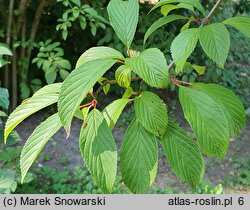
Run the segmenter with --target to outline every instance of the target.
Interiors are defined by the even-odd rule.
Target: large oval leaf
[[[151,92],[145,91],[147,92],[142,92],[140,96],[135,98],[134,105],[135,110],[135,114],[137,119],[145,129],[157,136],[161,138],[164,134],[166,130],[168,123],[168,119],[167,108],[164,102],[155,94]]]
[[[231,26],[237,29],[247,36],[250,37],[250,17],[233,17],[228,19],[224,21],[223,22],[223,23]]]
[[[58,97],[61,86],[61,82],[56,84],[48,85],[44,87],[35,93],[31,98],[27,99],[11,113],[5,125],[5,131],[4,133],[5,137],[5,141],[10,133],[18,124],[31,115],[40,110],[58,101]]]
[[[154,32],[159,28],[167,24],[176,20],[188,19],[184,16],[178,15],[170,15],[168,16],[167,16],[160,18],[150,26],[150,27],[147,31],[144,37],[144,43],[146,42],[150,35]]]
[[[125,59],[123,55],[118,51],[112,48],[103,46],[99,46],[101,47],[95,47],[91,48],[83,53],[78,60],[76,66],[76,68],[78,68],[85,63],[91,61],[101,59],[110,59],[121,60]]]
[[[131,192],[136,193],[141,193],[145,192],[152,183],[153,183],[156,176],[158,163],[158,149],[157,140],[155,136],[149,132],[135,119],[134,119],[127,129],[123,142],[122,146],[121,157],[121,171],[122,177],[126,186],[128,187]]]
[[[107,122],[108,126],[112,129],[113,129],[122,112],[125,107],[130,101],[130,99],[119,99],[114,101],[105,108],[102,112],[104,117]]]
[[[37,127],[33,132],[26,142],[22,150],[22,152],[20,158],[21,179],[22,183],[29,169],[43,148],[46,144],[51,138],[62,126],[58,113],[56,113],[48,118]]]
[[[107,8],[111,25],[115,31],[118,37],[124,44],[128,49],[130,47],[133,40],[138,22],[139,12],[139,4],[138,0],[129,0],[125,1],[121,0],[111,0]]]
[[[221,23],[213,23],[215,24],[210,24],[201,28],[199,40],[202,47],[204,51],[213,61],[219,65],[219,67],[223,68],[227,58],[229,50],[230,44],[230,38],[229,33],[226,27]]]
[[[223,157],[227,151],[229,143],[229,134],[230,134],[228,121],[224,113],[224,110],[210,97],[206,94],[202,92],[189,88],[181,86],[179,89],[179,96],[185,117],[191,126],[197,138],[202,149],[207,155],[212,156],[219,158]]]
[[[58,106],[59,114],[62,123],[68,133],[70,128],[71,122],[75,112],[83,100],[86,96],[88,92],[103,75],[106,71],[112,67],[116,61],[112,59],[99,59],[97,60],[93,60],[85,63],[74,70],[71,73],[63,83],[61,89],[59,97]]]
[[[199,29],[193,28],[192,29],[188,29],[181,32],[174,40],[171,45],[171,51],[173,59],[176,65],[177,71],[182,71],[187,59],[191,54],[194,50],[196,46],[199,36]]]
[[[110,193],[112,190],[115,181],[117,169],[117,153],[116,148],[115,141],[109,128],[106,121],[103,116],[98,110],[94,109],[88,115],[86,119],[86,126],[82,128],[80,136],[80,148],[83,159],[85,162],[88,169],[93,177],[95,182],[102,191],[104,193]]]
[[[169,122],[167,130],[164,136],[160,141],[166,153],[167,159],[172,169],[176,175],[180,177],[183,181],[187,182],[193,188],[197,186],[201,181],[204,175],[205,164],[201,154],[198,147],[194,142],[192,138],[188,136],[186,132],[174,123]]]
[[[148,84],[153,87],[160,88],[166,88],[169,80],[169,77],[167,69],[167,65],[166,60],[163,53],[158,49],[154,48],[153,48],[143,51],[138,57],[134,58],[129,58],[125,60],[126,63],[131,69],[133,71],[137,74]]]
[[[234,134],[238,134],[240,129],[244,128],[246,124],[246,113],[244,107],[238,97],[230,90],[222,86],[215,84],[191,83],[193,87],[197,88],[197,90],[201,91],[206,94],[219,104],[222,108],[222,105],[228,113],[229,115],[229,123],[232,119],[233,125],[232,130],[229,130]]]

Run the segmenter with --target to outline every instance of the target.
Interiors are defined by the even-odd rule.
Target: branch
[[[12,48],[11,43],[11,36],[13,20],[13,16],[14,6],[15,0],[11,0],[10,2],[9,0],[8,17],[7,26],[6,37],[6,41],[8,45],[8,46]],[[4,85],[8,90],[9,88],[9,74],[10,69],[9,65],[6,65],[6,70],[4,72]]]
[[[106,86],[108,84],[117,84],[117,81],[115,80],[105,80],[102,84],[93,95],[95,97],[97,97],[103,89],[105,85]],[[139,81],[142,79],[139,77],[134,77],[130,80],[133,81]]]
[[[19,9],[18,9],[20,13],[20,14],[17,20],[16,34],[18,35],[20,31],[20,29],[21,29],[24,22],[26,10],[29,4],[30,0],[21,0],[19,4]]]
[[[210,19],[211,19],[215,12],[218,7],[219,7],[223,0],[217,0],[216,4],[214,6],[207,16],[206,18],[209,20]]]

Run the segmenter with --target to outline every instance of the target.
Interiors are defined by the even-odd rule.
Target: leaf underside
[[[110,193],[112,190],[115,181],[117,169],[117,152],[116,148],[115,141],[109,128],[107,123],[102,114],[102,113],[95,109],[88,114],[86,121],[86,126],[82,127],[79,141],[82,157],[88,169],[93,177],[96,184],[101,189],[103,193]]]
[[[5,141],[10,133],[18,124],[31,115],[40,110],[57,102],[58,101],[58,97],[61,85],[61,83],[55,83],[57,84],[48,85],[44,87],[35,93],[31,98],[27,99],[12,112],[8,118],[8,119],[5,125]]]
[[[22,178],[21,177],[22,183],[29,169],[43,148],[46,144],[51,138],[62,126],[58,113],[55,114],[49,117],[37,127],[36,128],[26,142],[22,150],[21,156],[20,157],[20,161],[21,174]]]
[[[97,60],[93,60],[85,63],[73,71],[71,73],[63,83],[61,89],[59,97],[58,106],[59,114],[62,123],[66,130],[69,130],[71,123],[73,117],[75,112],[79,107],[79,106],[88,93],[88,92],[103,75],[104,73],[114,65],[116,61],[112,59],[99,59]]]

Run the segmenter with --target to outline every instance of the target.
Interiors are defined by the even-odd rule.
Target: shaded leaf
[[[121,155],[121,172],[124,183],[128,187],[131,192],[136,193],[141,193],[145,192],[148,188],[153,183],[156,176],[158,164],[158,148],[157,141],[156,137],[145,129],[138,121],[134,119],[127,129],[123,141]]]
[[[147,31],[144,37],[144,43],[146,42],[150,35],[154,32],[159,28],[167,24],[176,20],[181,20],[188,19],[184,16],[178,15],[171,15],[167,16],[160,18],[150,26],[150,27]]]

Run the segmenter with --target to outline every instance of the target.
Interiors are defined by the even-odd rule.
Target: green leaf
[[[8,46],[8,45],[1,43],[0,44],[0,55],[8,55],[12,56],[12,53],[9,47]]]
[[[122,97],[122,99],[128,99],[133,95],[133,91],[132,87],[128,87],[124,93]]]
[[[223,23],[231,26],[239,30],[240,31],[246,36],[250,38],[250,29],[249,31],[250,25],[250,17],[233,17],[228,19],[224,21],[223,22]]]
[[[182,71],[186,61],[191,54],[194,50],[196,46],[199,36],[199,29],[193,28],[192,29],[188,29],[183,31],[176,37],[172,43],[171,47],[171,51],[173,59],[176,65],[177,70],[180,72]]]
[[[102,112],[104,117],[107,122],[107,123],[111,130],[112,129],[113,129],[122,112],[125,107],[130,101],[130,99],[119,99],[114,101],[105,108]]]
[[[57,72],[56,72],[55,68],[49,68],[51,69],[47,69],[45,73],[45,77],[47,84],[51,84],[55,82],[57,76]]]
[[[55,61],[55,64],[59,65],[61,69],[62,68],[67,70],[71,70],[71,65],[69,61],[65,59],[62,59],[58,61]]]
[[[56,113],[48,118],[37,127],[33,132],[26,142],[22,150],[22,152],[20,158],[21,179],[21,182],[23,182],[26,175],[29,169],[43,148],[46,144],[51,138],[62,126],[58,113]]]
[[[73,3],[79,7],[81,7],[81,0],[71,0]]]
[[[158,8],[164,5],[171,3],[178,3],[181,1],[179,0],[160,0],[157,4],[156,3],[152,9],[151,9],[149,13]]]
[[[5,108],[3,109],[7,110],[9,106],[9,93],[7,89],[3,88],[0,87],[0,107]]]
[[[159,137],[163,136],[167,128],[168,123],[168,119],[167,108],[164,102],[155,94],[151,92],[147,91],[143,92],[142,92],[140,96],[135,98],[134,104],[136,119],[140,122],[143,127],[153,134]]]
[[[127,48],[130,48],[132,42],[136,31],[137,23],[138,25],[139,9],[139,4],[138,0],[129,0],[125,1],[121,0],[111,0],[107,7],[110,21],[111,25],[115,31],[118,37],[123,43]]]
[[[233,126],[232,130],[231,130],[233,134],[238,134],[240,129],[244,128],[246,124],[246,113],[244,107],[238,97],[230,90],[222,86],[215,84],[191,83],[193,84],[191,85],[206,94],[213,99],[216,103],[225,108],[229,115],[229,116],[233,122]],[[229,120],[230,123],[230,119]]]
[[[103,91],[105,95],[107,95],[109,91],[111,86],[109,85],[111,84],[105,84],[107,85],[103,86]],[[104,84],[102,83],[108,79],[104,77],[101,77],[98,81],[102,86]],[[91,92],[93,93],[93,89]]]
[[[186,23],[187,24],[184,24],[180,31],[181,32],[189,28],[191,23],[194,19],[193,15],[192,17],[190,17]]]
[[[59,97],[58,106],[59,114],[61,121],[67,132],[69,134],[71,122],[75,112],[79,106],[90,90],[95,84],[103,75],[106,71],[112,67],[116,61],[112,59],[100,59],[98,60],[93,60],[83,64],[71,72],[71,73],[63,83],[61,89]]]
[[[20,123],[25,119],[31,115],[44,108],[57,102],[59,93],[61,87],[61,83],[55,83],[57,84],[48,85],[44,87],[38,91],[30,98],[26,100],[13,111],[8,118],[8,119],[5,125],[5,129],[4,133],[5,137],[5,143],[8,136],[13,129]]]
[[[10,62],[2,59],[0,59],[0,68],[7,64],[10,64]]]
[[[94,109],[88,115],[86,121],[86,127],[82,127],[80,138],[80,148],[83,159],[85,162],[88,169],[93,177],[95,182],[102,191],[104,193],[110,193],[112,190],[115,181],[117,169],[117,153],[116,148],[115,141],[109,128],[106,121],[103,116],[98,110]]]
[[[20,86],[19,84],[21,95],[21,99],[25,99],[29,97],[30,96],[30,92],[31,92],[30,88],[27,83],[23,82],[20,82]]]
[[[59,73],[61,78],[64,80],[69,76],[69,72],[63,69],[60,69]]]
[[[158,49],[156,48],[151,48],[142,52],[138,57],[134,58],[129,58],[125,60],[125,63],[149,85],[153,87],[160,88],[166,88],[169,81],[169,77],[167,69],[167,65],[166,60],[163,53]]]
[[[15,173],[17,173],[13,170],[5,170],[1,168],[0,169],[0,193],[3,194],[1,193],[9,194],[15,191],[16,190],[17,184],[15,180]]]
[[[145,44],[150,35],[154,32],[159,28],[167,24],[176,20],[181,20],[188,19],[184,16],[178,15],[168,15],[170,16],[166,16],[159,19],[151,25],[149,29],[147,31],[144,37],[144,42]]]
[[[100,59],[108,59],[123,60],[125,59],[123,55],[118,51],[114,49],[109,47],[105,47],[101,46],[102,47],[95,47],[91,48],[83,53],[78,60],[76,66],[76,68],[80,67],[82,65],[87,62]]]
[[[197,9],[205,16],[206,16],[205,11],[203,7],[199,1],[200,0],[181,0],[182,3],[186,3],[190,4]]]
[[[127,129],[124,137],[122,145],[121,158],[121,172],[124,183],[128,187],[131,192],[136,193],[142,193],[146,191],[149,187],[153,183],[156,176],[158,164],[158,149],[157,140],[155,136],[149,132],[135,119],[134,119]]]
[[[167,16],[169,12],[173,11],[172,10],[178,9],[180,8],[176,5],[168,4],[161,7],[161,13],[165,16]]]
[[[210,97],[206,94],[202,92],[195,90],[191,88],[180,86],[179,91],[179,96],[185,117],[191,126],[198,140],[201,147],[205,154],[209,156],[213,156],[219,158],[223,157],[227,151],[229,143],[229,125],[223,109]]]
[[[191,11],[194,12],[194,8],[191,4],[187,3],[184,3],[182,2],[176,5],[180,8],[183,8]]]
[[[201,66],[194,64],[192,66],[195,71],[200,75],[204,75],[206,70],[206,66]]]
[[[192,188],[196,187],[201,181],[204,175],[205,164],[201,154],[197,145],[196,145],[191,137],[189,137],[185,131],[175,124],[171,122],[169,122],[167,130],[164,136],[160,141],[166,153],[167,159],[172,169],[176,175],[180,177],[183,181],[187,182]]]
[[[128,88],[130,86],[131,82],[131,68],[130,70],[129,66],[123,65],[121,66],[116,70],[115,74],[115,78],[119,86],[120,85],[122,87]]]
[[[230,37],[227,28],[221,23],[213,23],[215,24],[210,24],[201,28],[199,40],[202,47],[204,51],[213,61],[219,65],[219,67],[223,68],[227,58],[230,45]]]

